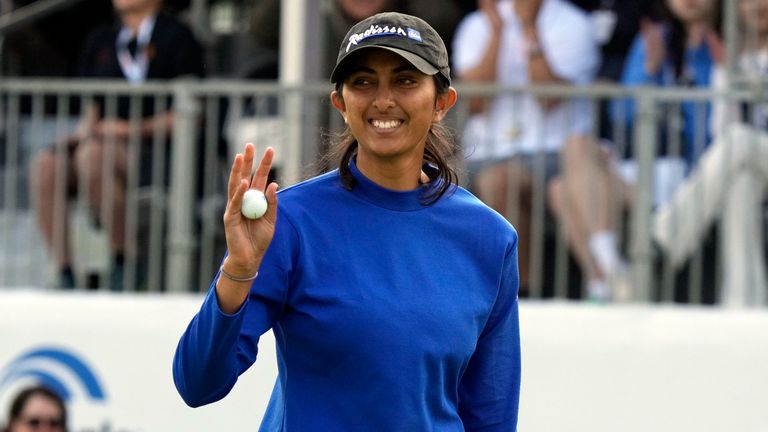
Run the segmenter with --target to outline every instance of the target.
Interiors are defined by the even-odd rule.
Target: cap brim
[[[359,48],[343,58],[341,62],[338,63],[332,72],[331,77],[331,82],[335,83],[339,82],[339,75],[346,69],[346,65],[354,53],[360,52],[363,50],[375,48],[387,50],[399,55],[423,73],[427,75],[436,75],[440,70],[414,53],[397,48],[386,46],[371,45]]]

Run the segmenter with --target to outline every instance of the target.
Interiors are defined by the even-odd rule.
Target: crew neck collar
[[[350,170],[356,181],[355,185],[352,188],[352,193],[356,196],[376,206],[396,211],[414,211],[423,209],[429,207],[421,202],[424,194],[429,189],[425,186],[420,186],[414,189],[406,191],[401,191],[384,188],[366,177],[356,166],[356,157],[353,157],[349,164]]]

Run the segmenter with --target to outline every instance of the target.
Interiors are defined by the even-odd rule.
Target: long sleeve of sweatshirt
[[[190,323],[179,342],[173,364],[173,376],[177,390],[188,405],[195,407],[217,401],[227,395],[241,374],[253,364],[257,356],[259,337],[276,323],[282,314],[286,299],[293,258],[290,252],[295,250],[292,245],[296,243],[296,234],[289,220],[279,216],[274,238],[261,265],[257,279],[253,282],[249,296],[238,312],[230,315],[221,311],[216,295],[215,286],[220,274],[216,275],[200,310]],[[244,319],[248,319],[248,326],[243,325]]]

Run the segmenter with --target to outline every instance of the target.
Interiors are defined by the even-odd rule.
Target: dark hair
[[[426,141],[424,153],[423,170],[430,179],[428,190],[422,198],[422,203],[426,205],[434,204],[450,189],[459,182],[456,167],[456,157],[458,153],[458,148],[448,128],[440,123],[433,123],[430,127]],[[321,166],[338,166],[342,184],[347,190],[351,190],[356,182],[349,166],[351,160],[357,153],[358,143],[348,126],[342,133],[331,136],[329,148],[323,157]],[[433,79],[436,90],[436,97],[448,92],[450,87],[447,81],[434,74]],[[343,78],[335,84],[335,89],[342,97]]]
[[[657,16],[667,24],[668,28],[668,34],[666,40],[666,48],[668,52],[667,56],[671,61],[676,82],[681,83],[684,78],[684,61],[688,34],[684,24],[672,11],[667,4],[667,0],[659,0],[657,4]],[[710,19],[710,23],[713,30],[721,35],[722,33],[722,0],[714,0],[712,15]]]
[[[35,396],[41,396],[54,402],[58,407],[61,413],[61,418],[63,425],[64,431],[67,431],[67,411],[63,400],[58,394],[46,387],[42,386],[32,386],[24,389],[18,393],[11,403],[8,416],[8,423],[9,425],[20,418],[24,409],[31,398]],[[8,426],[6,432],[8,431],[10,426]]]

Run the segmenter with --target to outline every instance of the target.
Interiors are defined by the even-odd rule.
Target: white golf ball
[[[249,189],[244,194],[240,212],[247,218],[252,219],[257,219],[263,216],[267,210],[268,204],[264,193],[255,189]]]

